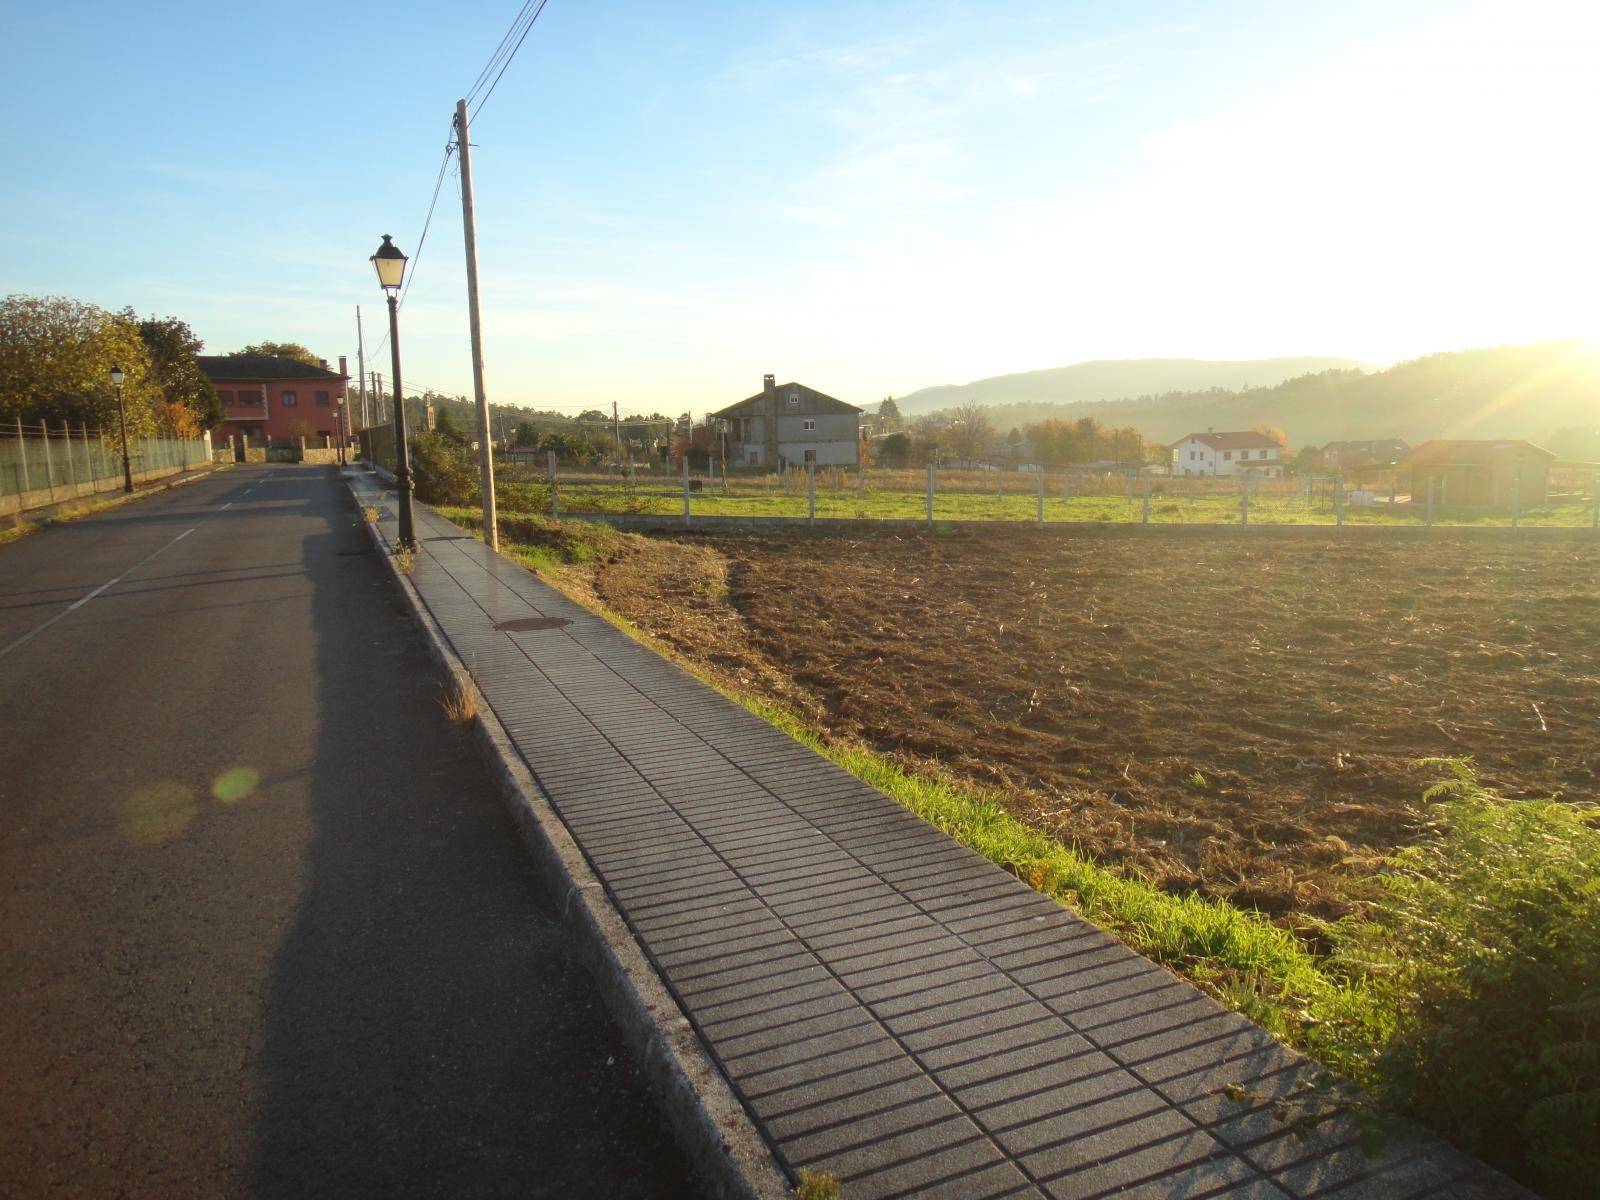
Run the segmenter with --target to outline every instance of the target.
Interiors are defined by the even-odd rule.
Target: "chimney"
[[[328,359],[322,358],[318,360],[320,367],[325,370],[329,369]]]
[[[339,373],[341,377],[347,379],[349,378],[347,366],[347,355],[339,355]]]
[[[777,399],[774,374],[765,374],[763,378],[763,400],[762,404],[763,426],[763,462],[767,469],[775,471],[779,468],[779,451]]]

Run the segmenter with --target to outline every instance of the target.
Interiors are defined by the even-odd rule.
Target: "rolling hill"
[[[1042,420],[1093,416],[1108,426],[1136,428],[1148,438],[1169,443],[1196,429],[1249,429],[1262,424],[1283,429],[1294,447],[1336,440],[1398,436],[1415,443],[1432,438],[1527,438],[1569,458],[1600,459],[1600,348],[1581,341],[1560,341],[1433,354],[1379,371],[1324,369],[1264,386],[1184,389],[1111,400],[1048,404],[1035,402],[991,404],[989,419],[1000,431]]]
[[[969,403],[989,405],[1054,404],[1100,401],[1163,393],[1199,391],[1214,388],[1240,389],[1273,385],[1294,377],[1335,369],[1364,370],[1369,366],[1349,359],[1332,357],[1291,357],[1270,359],[1229,361],[1172,359],[1101,360],[1036,371],[998,376],[962,385],[945,385],[925,388],[895,398],[902,415],[909,417]]]

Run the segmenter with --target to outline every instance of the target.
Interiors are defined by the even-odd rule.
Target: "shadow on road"
[[[303,897],[271,970],[261,1072],[263,1092],[250,1183],[254,1195],[663,1197],[692,1195],[682,1162],[583,969],[569,953],[516,834],[468,737],[447,725],[438,703],[438,677],[375,556],[358,554],[368,537],[339,483],[307,478],[307,490],[339,492],[322,503],[328,531],[306,538],[304,567],[312,589],[317,744],[308,792],[313,831],[307,854],[282,864],[285,885]]]

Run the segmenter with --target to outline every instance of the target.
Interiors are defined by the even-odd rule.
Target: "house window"
[[[330,392],[323,390],[319,390],[315,392],[314,399],[315,405],[325,407],[330,406]]]
[[[816,449],[806,449],[804,452],[804,462],[809,463],[816,463]]]
[[[1268,456],[1268,451],[1264,449],[1259,451],[1258,456],[1261,459],[1266,459]]]
[[[1232,460],[1232,454],[1231,450],[1224,452],[1224,458],[1227,462]]]
[[[803,429],[809,431],[815,430],[816,426],[816,423],[814,419],[805,419],[803,422]]]
[[[297,393],[292,390],[284,390],[280,396],[280,404],[286,407],[297,405]]]
[[[233,391],[219,390],[218,395],[220,403],[227,405],[232,405],[234,401]]]
[[[791,405],[798,405],[800,398],[798,392],[791,391],[787,398],[787,402]]]

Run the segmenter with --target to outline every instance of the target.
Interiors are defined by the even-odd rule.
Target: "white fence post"
[[[934,517],[935,465],[931,462],[926,465],[925,505],[927,523],[932,525]]]
[[[1249,476],[1240,476],[1241,488],[1240,521],[1241,526],[1247,526],[1249,522]]]
[[[1043,464],[1041,461],[1037,476],[1036,499],[1036,520],[1038,527],[1043,528],[1045,521],[1045,485]]]
[[[73,459],[73,450],[69,427],[67,421],[63,419],[63,438],[66,455],[67,477],[69,490],[75,495],[77,491],[76,471]]]
[[[18,496],[23,495],[31,490],[27,466],[27,461],[22,422],[20,416],[16,419],[16,432],[18,443],[18,451],[21,474],[21,491]],[[19,498],[19,509],[22,504]]]
[[[682,456],[682,514],[684,527],[688,527],[691,522],[691,507],[689,469],[687,453],[687,448]]]
[[[43,436],[43,440],[47,478],[47,490],[50,500],[53,501],[54,485],[52,456],[50,451],[48,426],[41,420],[41,432]]]
[[[1334,500],[1336,527],[1342,527],[1344,516],[1344,487],[1341,474],[1335,476],[1334,491]]]
[[[1147,475],[1144,480],[1141,523],[1144,526],[1148,526],[1150,522],[1151,480]]]
[[[806,463],[807,479],[807,514],[808,524],[814,525],[815,521],[815,463]]]

